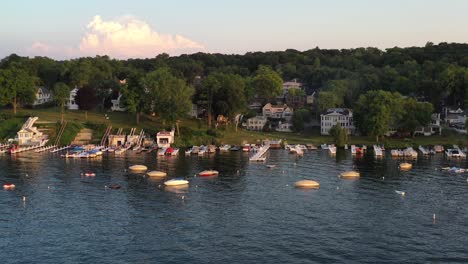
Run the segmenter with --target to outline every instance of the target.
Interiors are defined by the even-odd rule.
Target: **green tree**
[[[121,87],[121,90],[123,102],[128,112],[135,114],[136,120],[136,124],[139,124],[140,120],[140,115],[145,111],[149,111],[151,107],[151,101],[152,99],[149,94],[149,90],[145,88],[143,82],[142,83],[143,73],[133,69],[130,69],[127,78],[127,83]]]
[[[319,112],[322,112],[330,108],[334,108],[338,106],[339,106],[339,101],[340,101],[336,95],[332,92],[326,91],[321,91],[318,93],[317,102],[317,107]]]
[[[348,142],[348,134],[346,128],[341,127],[341,126],[339,123],[335,125],[330,129],[329,134],[333,137],[335,145],[338,147],[344,147]]]
[[[34,81],[36,80],[29,73],[14,64],[11,67],[0,71],[0,104],[4,105],[8,104],[12,105],[14,114],[18,113],[17,112],[17,108],[23,104],[29,104],[33,103],[36,98]]]
[[[431,115],[433,112],[433,107],[431,103],[425,102],[417,102],[414,98],[409,98],[404,100],[403,105],[403,112],[401,118],[398,123],[400,129],[410,132],[414,137],[414,132],[416,128],[421,126],[425,126],[430,123],[431,119]]]
[[[278,96],[282,94],[282,87],[283,81],[280,75],[273,70],[269,66],[260,65],[253,80],[253,85],[255,89],[257,96],[269,100]]]
[[[55,101],[59,106],[61,110],[61,121],[63,124],[64,114],[64,108],[66,103],[70,96],[70,87],[65,84],[66,83],[60,82],[54,85],[53,93],[54,95],[53,97]]]
[[[90,110],[94,109],[97,105],[98,101],[95,90],[88,86],[86,86],[79,89],[78,89],[77,93],[75,97],[75,100],[77,104],[81,110]]]
[[[375,136],[378,142],[379,137],[384,135],[389,129],[391,125],[395,125],[396,121],[400,120],[402,113],[402,105],[403,101],[402,96],[398,93],[392,93],[380,90],[375,91],[370,91],[360,96],[354,108],[354,121],[361,132],[367,135]]]

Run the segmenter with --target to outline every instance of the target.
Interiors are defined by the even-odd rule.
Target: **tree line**
[[[281,81],[296,78],[305,84],[307,95],[316,91],[318,112],[331,107],[339,106],[359,109],[361,97],[367,93],[379,90],[430,103],[436,111],[447,105],[465,108],[468,104],[468,45],[453,43],[427,43],[424,47],[394,48],[382,50],[376,48],[338,49],[322,49],[316,48],[305,51],[290,50],[273,52],[255,52],[237,55],[198,53],[173,57],[163,54],[147,59],[116,60],[105,56],[90,57],[61,61],[43,57],[28,58],[13,54],[0,61],[0,105],[11,105],[14,110],[20,105],[31,103],[34,99],[33,91],[35,84],[56,90],[56,94],[67,94],[63,91],[77,86],[84,95],[80,103],[86,108],[109,108],[111,99],[119,92],[123,95],[124,106],[138,118],[141,113],[153,113],[174,122],[187,112],[192,102],[196,102],[207,111],[209,123],[214,116],[221,114],[231,117],[245,110],[248,103],[255,98],[266,102],[281,94]],[[363,133],[375,134],[377,130],[358,124]],[[126,85],[118,82],[125,79]],[[404,107],[410,107],[407,102]]]

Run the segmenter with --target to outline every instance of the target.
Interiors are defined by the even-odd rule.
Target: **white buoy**
[[[405,196],[406,193],[404,191],[400,191],[396,190],[395,192],[398,194],[403,195],[401,196]]]
[[[25,202],[26,200],[26,196],[22,196],[22,201]]]

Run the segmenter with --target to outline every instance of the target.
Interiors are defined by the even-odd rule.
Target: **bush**
[[[337,147],[342,147],[346,144],[348,143],[348,138],[347,131],[346,129],[341,127],[339,124],[337,124],[331,128],[329,132],[331,136],[332,136]]]

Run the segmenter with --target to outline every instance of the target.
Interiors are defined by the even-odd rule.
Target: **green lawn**
[[[229,128],[223,127],[208,133],[208,128],[206,122],[201,120],[186,119],[181,121],[181,137],[176,137],[176,145],[183,146],[214,143],[221,144],[243,144],[244,142],[255,143],[260,142],[264,139],[281,139],[291,144],[300,143],[310,143],[318,145],[324,143],[333,143],[332,138],[327,136],[320,136],[318,130],[312,130],[301,133],[257,132],[240,129],[236,131],[232,124]],[[64,118],[70,123],[76,123],[95,130],[95,142],[99,141],[103,133],[106,126],[111,125],[115,132],[118,128],[122,128],[127,131],[134,127],[140,129],[144,129],[148,133],[154,134],[158,131],[166,128],[170,128],[170,125],[164,124],[157,118],[149,116],[142,116],[138,125],[136,123],[135,114],[112,112],[107,113],[95,111],[66,111]],[[400,147],[410,146],[443,144],[441,145],[457,144],[464,146],[468,146],[468,141],[465,135],[461,135],[451,134],[447,136],[418,137],[407,139],[401,139],[387,138],[378,142],[389,147]],[[39,121],[59,122],[61,118],[60,112],[58,108],[48,108],[44,109],[20,109],[15,117],[1,123],[0,128],[0,136],[8,132],[11,137],[12,130],[17,130],[19,117],[22,117],[24,121],[28,116],[39,116]],[[349,139],[350,144],[362,144],[371,145],[376,143],[375,138],[351,136]],[[14,116],[11,110],[0,110],[0,114],[7,116]],[[66,137],[71,139],[71,134]]]

